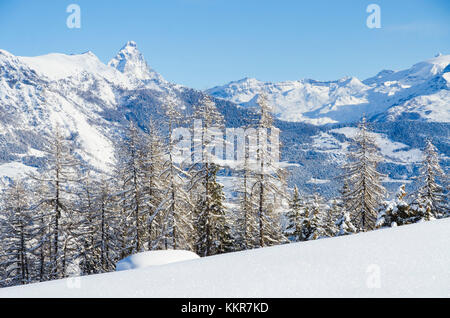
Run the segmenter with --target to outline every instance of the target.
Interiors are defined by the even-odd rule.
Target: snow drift
[[[9,288],[0,290],[0,297],[450,297],[450,255],[449,251],[450,239],[450,219],[433,221],[348,236],[286,245],[210,257],[129,271],[110,273]]]
[[[200,258],[198,255],[190,251],[178,250],[160,250],[156,251],[149,251],[131,255],[119,261],[116,265],[116,271],[121,271],[133,269],[146,268],[144,267],[163,265],[183,261]]]

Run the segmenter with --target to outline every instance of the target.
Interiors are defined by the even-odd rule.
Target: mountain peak
[[[124,48],[127,47],[132,47],[137,48],[137,46],[136,42],[132,41],[128,41],[124,47]]]
[[[159,74],[149,67],[142,53],[138,50],[136,42],[132,41],[128,41],[122,48],[118,53],[107,65],[115,68],[126,75],[133,77],[140,80],[155,80],[159,82],[165,81]]]

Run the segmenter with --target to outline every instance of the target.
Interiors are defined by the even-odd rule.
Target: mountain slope
[[[450,297],[450,255],[447,251],[450,243],[450,219],[433,221],[341,237],[285,245],[209,257],[176,263],[133,270],[42,283],[19,287],[0,289],[0,297],[208,297],[245,298],[250,297]]]
[[[108,65],[103,64],[92,52],[76,55],[56,54],[34,57],[17,57],[5,51],[0,51],[0,137],[0,164],[15,161],[20,161],[27,165],[39,167],[44,159],[39,156],[37,150],[40,150],[54,127],[59,125],[67,136],[72,136],[79,144],[82,151],[78,154],[96,169],[107,170],[113,161],[113,141],[117,139],[117,134],[121,134],[129,119],[134,117],[143,128],[149,115],[164,112],[163,103],[168,96],[172,96],[182,108],[186,108],[197,99],[186,100],[185,93],[192,93],[190,89],[166,82],[161,76],[149,68],[134,42],[128,42]],[[138,114],[143,103],[145,108],[143,116]]]
[[[337,194],[340,184],[334,177],[340,173],[339,166],[343,161],[349,136],[334,130],[346,127],[352,128],[364,110],[372,109],[372,101],[378,101],[378,112],[372,118],[372,127],[384,142],[386,163],[381,167],[393,189],[400,182],[408,182],[416,174],[421,148],[426,137],[432,136],[442,156],[442,162],[445,169],[450,165],[449,83],[449,67],[443,68],[449,56],[442,56],[425,63],[420,63],[407,72],[384,71],[375,77],[362,82],[355,78],[347,78],[332,82],[319,82],[311,80],[273,84],[247,79],[230,85],[230,92],[218,90],[213,98],[219,111],[224,115],[227,127],[243,127],[256,117],[253,107],[260,90],[268,90],[276,107],[277,116],[286,120],[277,120],[276,124],[281,130],[283,160],[297,164],[290,168],[290,185],[297,184],[302,191],[311,192],[316,188],[325,195]],[[165,107],[168,98],[173,99],[186,119],[194,107],[206,93],[169,82],[150,68],[134,42],[129,41],[106,66],[92,52],[70,55],[56,53],[35,57],[18,57],[0,49],[0,179],[4,176],[13,177],[30,170],[41,168],[45,162],[42,150],[53,129],[57,125],[80,146],[79,156],[94,169],[109,172],[114,161],[114,145],[132,120],[144,131],[151,118],[159,123],[162,131],[167,133]],[[316,125],[336,121],[351,122],[344,124]],[[393,106],[385,110],[386,97]],[[408,157],[402,154],[415,154]]]

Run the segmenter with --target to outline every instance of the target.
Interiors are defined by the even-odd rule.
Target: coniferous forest
[[[77,145],[70,137],[66,136],[56,127],[46,146],[47,162],[42,169],[21,179],[12,180],[4,185],[0,203],[0,287],[4,287],[45,281],[77,275],[86,275],[114,271],[116,262],[132,254],[153,250],[179,249],[192,251],[203,257],[230,252],[345,235],[449,217],[448,180],[439,164],[439,155],[431,140],[427,140],[420,172],[415,180],[418,191],[407,193],[403,184],[396,194],[387,193],[382,182],[384,176],[376,168],[382,161],[376,141],[370,131],[370,124],[363,119],[358,126],[358,131],[347,151],[347,158],[340,175],[341,193],[336,197],[327,200],[318,193],[309,194],[296,186],[288,187],[289,170],[273,160],[265,147],[259,145],[256,151],[258,164],[256,168],[250,164],[250,157],[246,151],[241,164],[227,170],[237,181],[232,188],[236,198],[231,202],[217,176],[225,168],[218,162],[206,160],[187,164],[178,160],[174,154],[175,141],[160,130],[157,123],[149,122],[145,132],[131,120],[128,130],[116,144],[115,166],[107,173],[93,170],[77,156]],[[223,117],[216,109],[212,100],[206,97],[197,106],[189,121],[202,120],[202,134],[195,141],[203,151],[209,146],[205,133],[209,127],[224,127]],[[260,110],[258,121],[247,123],[249,127],[275,130],[270,108],[263,97],[258,100]],[[169,132],[178,127],[184,118],[169,101],[166,106]]]

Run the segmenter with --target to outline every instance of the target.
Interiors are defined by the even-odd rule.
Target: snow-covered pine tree
[[[393,227],[395,226],[409,224],[417,222],[420,218],[419,214],[414,213],[415,211],[411,209],[410,205],[406,200],[407,195],[404,184],[399,187],[395,199],[390,201],[386,201],[383,206],[379,214],[376,226],[379,227]]]
[[[340,197],[335,207],[338,213],[336,215],[337,217],[335,221],[335,225],[337,231],[335,235],[338,236],[346,235],[357,232],[356,228],[353,224],[351,220],[349,209],[347,203],[346,198],[349,194],[350,188],[348,184],[348,180],[344,180],[343,186],[340,192]]]
[[[197,234],[195,246],[196,252],[201,256],[213,255],[216,233],[216,225],[215,208],[217,204],[212,198],[214,191],[218,191],[218,187],[216,183],[216,176],[219,169],[217,162],[210,152],[213,146],[211,138],[210,129],[222,129],[224,125],[223,122],[223,117],[218,111],[212,99],[208,96],[204,96],[202,100],[196,105],[193,117],[194,121],[194,150],[198,153],[194,154],[194,162],[188,170],[191,175],[189,190],[193,196],[190,196],[195,200],[194,217],[194,224]],[[195,120],[201,120],[201,127],[196,127]],[[195,158],[195,157],[201,153],[201,158]],[[222,196],[216,196],[217,199]]]
[[[0,268],[2,269],[0,286],[4,287],[30,283],[31,278],[30,275],[30,258],[32,258],[30,242],[32,238],[32,217],[29,209],[30,205],[27,192],[24,184],[22,180],[15,181],[13,180],[10,186],[6,189],[2,195],[4,209],[0,221],[0,239],[2,243],[2,257],[0,260]]]
[[[120,192],[118,197],[122,212],[121,218],[123,235],[122,240],[123,249],[122,254],[125,256],[143,251],[145,240],[145,234],[148,233],[145,222],[145,213],[147,212],[144,207],[143,180],[144,174],[142,170],[144,157],[143,144],[143,138],[135,123],[131,120],[128,129],[124,138],[118,146],[116,153],[116,175],[119,180]]]
[[[182,162],[178,162],[174,156],[178,150],[177,145],[178,140],[173,140],[171,136],[174,130],[182,120],[181,115],[177,109],[175,103],[169,100],[166,106],[166,113],[169,119],[169,135],[165,145],[164,161],[160,178],[164,187],[162,193],[163,199],[155,211],[161,215],[162,223],[162,235],[161,240],[155,242],[153,248],[165,248],[193,250],[193,217],[192,213],[193,207],[190,196],[186,189],[189,176],[186,171],[182,168]]]
[[[112,182],[104,175],[97,175],[93,176],[88,172],[79,186],[78,197],[77,212],[74,216],[76,227],[72,232],[74,233],[78,247],[80,274],[91,274],[107,272],[114,269],[119,256],[119,251],[117,234],[118,218],[118,208],[115,204],[113,198],[116,191]]]
[[[49,280],[52,272],[51,261],[52,217],[53,217],[51,209],[48,208],[49,203],[42,199],[42,193],[49,193],[49,184],[34,180],[29,182],[28,181],[29,188],[28,195],[29,193],[31,203],[30,212],[32,216],[33,228],[33,237],[32,248],[30,251],[33,255],[33,262],[29,264],[32,268],[30,271],[30,275],[33,282],[41,282]]]
[[[268,131],[274,136],[278,137],[279,130],[273,124],[272,109],[268,102],[266,95],[261,94],[258,99],[258,104],[260,108],[260,116],[257,128],[257,137],[256,162],[253,166],[255,177],[255,181],[252,186],[252,195],[255,208],[257,212],[258,232],[258,246],[260,247],[280,244],[288,240],[282,234],[280,219],[280,208],[286,196],[286,170],[280,167],[278,160],[280,158],[275,158],[276,152],[276,148],[279,148],[279,142],[278,138],[273,138],[268,143]]]
[[[235,251],[235,244],[232,232],[231,223],[225,205],[225,196],[223,191],[223,187],[217,180],[217,173],[219,169],[218,166],[215,166],[216,171],[212,173],[211,188],[211,202],[210,213],[213,225],[214,225],[213,237],[213,246],[211,254],[219,254]]]
[[[74,152],[76,148],[74,141],[65,137],[58,126],[50,138],[44,150],[47,156],[46,167],[42,174],[31,174],[30,177],[36,181],[43,184],[40,188],[39,197],[37,205],[45,210],[46,214],[43,220],[47,221],[47,214],[50,218],[49,230],[51,237],[51,245],[49,249],[51,273],[48,275],[52,279],[60,278],[65,276],[65,266],[70,262],[73,255],[70,254],[74,247],[73,236],[68,227],[71,223],[70,217],[72,216],[74,209],[74,189],[76,185],[81,179],[81,163],[76,157]]]
[[[115,228],[115,236],[117,239],[117,246],[118,258],[122,259],[132,254],[134,246],[132,238],[136,231],[133,228],[134,215],[129,210],[128,197],[129,189],[125,178],[123,178],[118,164],[117,163],[114,174],[116,181],[114,179],[116,191],[113,196],[115,211],[117,216],[117,220]]]
[[[119,258],[120,251],[117,226],[118,228],[119,207],[115,204],[114,197],[116,190],[114,187],[114,182],[103,175],[97,183],[98,187],[96,202],[98,210],[96,216],[99,223],[98,241],[99,239],[100,246],[98,247],[100,256],[99,263],[98,265],[102,272],[109,272],[115,270],[115,265]]]
[[[151,250],[157,246],[164,234],[164,216],[158,208],[164,199],[164,191],[166,187],[165,179],[160,178],[163,172],[166,153],[166,149],[159,131],[154,122],[150,119],[148,127],[148,134],[145,138],[144,151],[142,161],[142,195],[143,205],[142,209],[146,210],[144,221],[147,229],[146,235],[146,249]]]
[[[338,199],[335,198],[331,200],[331,202],[326,207],[324,212],[325,214],[323,218],[323,224],[324,232],[325,236],[330,237],[334,237],[339,232],[339,228],[337,227],[336,222],[340,216],[342,209],[343,204],[341,203],[343,202]]]
[[[420,170],[420,174],[419,178],[420,186],[417,192],[414,204],[414,208],[421,216],[425,220],[429,220],[441,217],[448,213],[445,205],[448,204],[448,198],[445,196],[443,187],[439,183],[439,179],[444,180],[445,176],[443,171],[439,163],[439,156],[435,147],[430,139],[427,139],[424,151],[424,156]]]
[[[382,184],[381,179],[383,175],[377,171],[377,167],[382,158],[377,147],[375,137],[369,132],[367,123],[365,118],[359,123],[357,134],[353,139],[347,156],[348,158],[347,162],[344,166],[345,173],[343,177],[349,187],[348,191],[343,197],[345,206],[350,214],[353,224],[357,227],[359,231],[366,231],[374,229],[377,217],[379,207],[382,201],[386,191]]]
[[[72,230],[73,235],[75,235],[78,247],[77,256],[80,257],[80,274],[87,275],[101,272],[99,253],[99,249],[100,243],[98,239],[99,227],[98,208],[96,199],[98,195],[96,192],[98,186],[92,178],[88,172],[79,185],[76,213],[72,216],[77,226]]]
[[[336,225],[338,229],[336,236],[348,235],[349,234],[356,233],[357,231],[356,227],[352,224],[350,217],[350,213],[347,210],[343,209],[341,213],[341,215],[336,221]]]
[[[302,222],[302,240],[313,240],[325,237],[326,236],[324,222],[323,218],[326,212],[326,208],[323,202],[323,199],[316,191],[312,196],[306,203],[307,207],[307,211]]]
[[[302,224],[304,217],[304,208],[300,196],[297,186],[295,186],[294,189],[290,204],[290,208],[286,216],[287,218],[287,223],[285,231],[285,236],[292,242],[298,242],[302,240]]]
[[[235,227],[236,227],[236,249],[243,250],[251,249],[258,246],[257,238],[258,236],[258,229],[257,214],[255,209],[254,200],[252,196],[252,186],[255,180],[254,177],[254,172],[249,165],[249,154],[246,149],[241,167],[238,167],[236,189],[239,199],[239,209]]]

